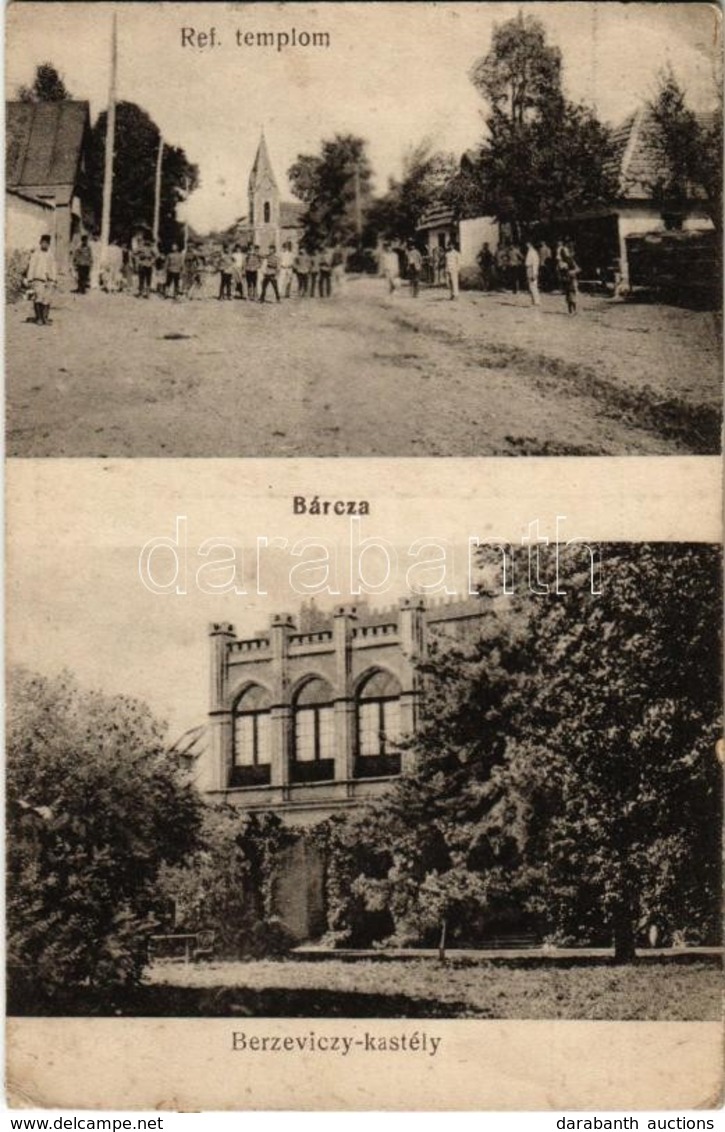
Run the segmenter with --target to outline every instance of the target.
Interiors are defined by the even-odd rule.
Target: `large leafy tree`
[[[632,959],[638,930],[656,925],[662,939],[680,931],[699,941],[717,934],[719,878],[720,773],[713,754],[720,723],[720,555],[716,547],[663,544],[610,548],[602,595],[590,593],[586,585],[573,586],[564,597],[543,597],[533,611],[530,627],[537,666],[519,694],[518,723],[503,766],[493,774],[509,806],[509,820],[521,832],[522,874],[553,934],[577,940],[613,939],[617,960]]]
[[[521,125],[539,118],[543,106],[561,101],[561,54],[559,49],[547,43],[544,25],[534,17],[520,12],[515,18],[495,27],[489,52],[473,65],[470,77],[475,87],[488,102],[494,115],[506,118],[514,125]]]
[[[676,211],[683,209],[688,201],[704,191],[712,220],[718,230],[722,229],[722,113],[721,107],[706,121],[701,121],[687,104],[686,93],[679,83],[671,67],[659,73],[656,95],[649,101],[646,125],[647,138],[654,157],[650,189],[663,208]]]
[[[401,777],[388,795],[368,811],[356,834],[357,853],[364,853],[364,866],[353,884],[348,882],[350,917],[359,916],[359,901],[373,914],[387,908],[393,923],[392,941],[401,945],[416,942],[439,943],[470,938],[484,925],[505,920],[518,900],[512,889],[516,844],[511,831],[495,823],[501,800],[492,772],[504,757],[511,723],[512,693],[528,663],[521,614],[502,617],[492,612],[479,639],[472,645],[441,641],[421,670],[426,680],[424,716],[414,738],[407,744],[415,756],[415,769]]]
[[[140,701],[82,690],[67,673],[51,680],[22,670],[10,674],[7,733],[8,877],[7,904],[8,952],[11,998],[21,1009],[55,1000],[77,1005],[79,993],[101,993],[138,982],[146,957],[146,937],[154,924],[155,882],[162,863],[179,861],[194,848],[200,822],[198,796],[179,776],[177,764],[165,751],[162,728]]]
[[[361,235],[371,196],[372,168],[366,152],[366,141],[358,136],[337,134],[331,139],[323,141],[319,155],[300,155],[287,172],[293,193],[308,206],[304,219],[306,243],[311,247],[324,243],[353,244]]]
[[[121,101],[116,108],[113,192],[111,214],[111,239],[127,242],[138,225],[151,226],[153,220],[156,170],[160,131],[149,115],[135,103]],[[180,228],[176,215],[178,205],[199,183],[198,168],[189,162],[183,149],[165,144],[162,159],[160,214],[160,239],[164,246],[179,240]],[[92,129],[88,171],[92,208],[96,215],[101,216],[105,157],[107,114],[103,111]]]
[[[545,27],[535,17],[521,15],[495,28],[490,51],[473,65],[471,80],[489,105],[485,136],[476,156],[469,160],[449,189],[449,199],[465,213],[472,201],[512,225],[519,237],[532,225],[563,219],[579,209],[600,205],[612,199],[617,191],[611,135],[590,109],[567,100],[562,89],[560,51],[546,41]]]
[[[492,616],[474,645],[441,645],[428,660],[425,720],[411,743],[417,764],[359,826],[358,837],[379,855],[348,884],[351,911],[362,896],[370,909],[388,907],[398,941],[434,941],[436,934],[463,939],[494,923],[537,929],[557,942],[613,943],[618,961],[631,960],[637,937],[655,925],[663,941],[683,932],[694,942],[717,938],[719,895],[720,771],[713,754],[720,721],[719,634],[720,555],[716,547],[664,545],[608,546],[603,593],[591,593],[589,572],[574,561],[565,594],[519,597],[506,617]]]
[[[48,102],[65,101],[72,97],[59,73],[52,63],[46,62],[37,66],[33,83],[29,86],[24,85],[19,88],[18,93],[19,100],[25,102]]]
[[[417,225],[423,213],[442,196],[446,186],[456,172],[456,164],[453,155],[435,151],[428,140],[424,140],[407,152],[404,158],[402,176],[400,181],[391,177],[386,195],[373,202],[368,213],[368,227],[388,239],[409,240],[415,238]]]

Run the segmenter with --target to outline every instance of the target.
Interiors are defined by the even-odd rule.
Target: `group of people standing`
[[[409,241],[406,246],[396,247],[387,243],[383,245],[380,266],[381,273],[387,282],[389,294],[393,295],[400,285],[402,276],[407,279],[410,287],[410,293],[413,298],[418,298],[421,282],[427,282],[436,285],[438,281],[437,274],[432,280],[430,276],[431,253],[421,251],[413,241]],[[451,240],[441,249],[444,272],[441,280],[448,288],[450,299],[455,299],[459,296],[460,268],[460,254],[456,246]]]
[[[137,238],[127,247],[109,246],[98,271],[98,252],[84,235],[71,256],[77,282],[76,292],[83,295],[91,288],[94,269],[98,275],[98,285],[106,291],[127,291],[147,300],[153,292],[170,299],[212,297],[211,283],[215,276],[219,279],[215,298],[221,301],[235,298],[265,302],[269,292],[278,302],[295,294],[301,297],[330,297],[334,289],[341,289],[344,276],[344,255],[340,247],[324,247],[311,251],[304,248],[295,251],[291,242],[284,243],[280,251],[272,244],[263,252],[258,244],[225,244],[209,248],[191,241],[184,250],[175,242],[165,255],[149,237]],[[119,252],[119,267],[112,274],[105,263],[111,252]]]
[[[303,247],[295,250],[291,242],[284,243],[280,252],[271,244],[264,255],[258,244],[223,244],[220,252],[205,253],[202,247],[191,242],[184,251],[175,242],[164,256],[148,236],[125,248],[114,245],[108,248],[106,260],[100,271],[101,285],[110,290],[135,290],[138,297],[149,298],[153,290],[170,299],[204,297],[204,277],[219,274],[218,299],[222,301],[236,298],[264,303],[270,290],[277,302],[292,296],[293,286],[298,297],[328,297],[343,284],[345,259],[339,247],[323,247],[310,251]],[[478,258],[485,290],[503,286],[516,292],[526,288],[535,307],[540,306],[540,290],[562,290],[569,314],[577,314],[579,270],[572,241],[558,241],[553,248],[542,241],[530,240],[521,244],[501,244],[495,254],[485,242]],[[423,253],[413,240],[402,246],[384,245],[379,266],[391,296],[399,288],[402,276],[408,279],[411,297],[417,298],[421,282],[426,280],[430,253]],[[25,285],[35,304],[35,321],[42,325],[49,321],[50,293],[57,281],[57,270],[49,236],[44,235],[31,255],[25,277]],[[83,235],[72,256],[77,282],[77,293],[84,295],[91,285],[95,256],[87,235]],[[460,252],[450,239],[443,247],[445,280],[451,300],[459,296]],[[115,265],[113,273],[109,267],[112,258]]]
[[[540,291],[563,291],[570,315],[577,312],[579,266],[577,262],[573,245],[570,240],[558,241],[553,247],[541,240],[530,240],[523,243],[500,244],[494,254],[488,243],[484,243],[478,259],[484,290],[510,290],[515,294],[521,291],[528,291],[534,306],[540,306]]]
[[[270,289],[277,302],[292,296],[293,288],[299,297],[331,297],[333,285],[338,289],[342,286],[344,267],[344,255],[339,247],[325,247],[312,251],[302,248],[295,251],[291,242],[286,242],[279,253],[275,245],[271,245],[263,255],[259,245],[250,243],[245,249],[238,243],[231,250],[228,244],[223,245],[218,265],[220,276],[218,299],[230,300],[234,297],[245,300],[264,302]],[[199,265],[198,276],[200,281],[202,271]],[[193,297],[193,290],[187,297]]]

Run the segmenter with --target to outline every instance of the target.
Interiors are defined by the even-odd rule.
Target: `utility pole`
[[[157,157],[155,179],[155,194],[154,205],[153,228],[153,241],[155,245],[158,245],[160,218],[161,181],[163,153],[164,145],[163,138],[160,134]]]
[[[111,55],[111,68],[107,114],[102,208],[101,231],[101,254],[106,253],[110,240],[110,228],[112,197],[115,136],[117,67],[117,17],[114,11],[112,26]]]
[[[354,170],[355,212],[355,220],[358,243],[358,247],[361,243],[362,229],[362,217],[361,206],[360,183],[360,173],[359,160],[355,160]]]

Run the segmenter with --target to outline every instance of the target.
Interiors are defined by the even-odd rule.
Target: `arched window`
[[[269,224],[271,220],[271,206],[269,201],[265,201],[263,210],[264,216],[264,223]]]
[[[367,679],[358,692],[357,705],[357,744],[356,777],[384,776],[400,773],[400,755],[394,751],[394,745],[401,738],[400,683],[389,672],[377,671]]]
[[[230,786],[248,786],[270,783],[271,759],[271,699],[269,693],[259,685],[253,685],[245,691],[235,704],[233,716],[233,761]]]
[[[334,778],[335,726],[332,688],[325,680],[316,677],[307,681],[300,690],[294,701],[294,743],[292,765],[292,780],[302,782],[329,780]]]

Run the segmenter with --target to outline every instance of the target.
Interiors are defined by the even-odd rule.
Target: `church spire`
[[[264,129],[262,126],[257,152],[250,172],[249,187],[250,194],[254,193],[256,189],[263,187],[269,187],[277,193],[278,189],[267,147]]]

